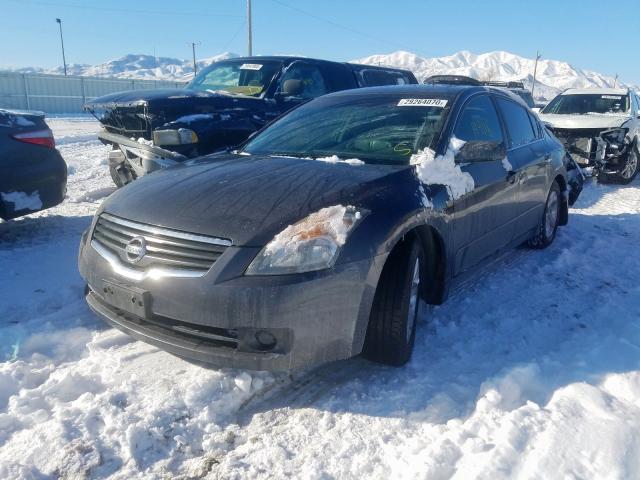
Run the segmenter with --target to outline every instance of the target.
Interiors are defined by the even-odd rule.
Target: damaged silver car
[[[640,126],[640,100],[635,92],[628,89],[608,89],[570,89],[555,97],[540,113],[540,117],[564,145],[567,151],[576,163],[603,182],[626,184],[632,181],[638,173]]]

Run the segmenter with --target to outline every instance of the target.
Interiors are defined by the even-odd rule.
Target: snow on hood
[[[576,129],[601,129],[619,127],[628,120],[629,116],[625,115],[601,114],[593,113],[581,115],[553,114],[544,114],[540,113],[539,118],[544,122],[548,124],[553,128]]]
[[[455,156],[465,142],[452,136],[445,155],[435,155],[434,151],[428,148],[420,151],[418,153],[411,156],[410,163],[416,165],[416,172],[421,182],[425,184],[441,184],[447,186],[452,198],[456,199],[473,189],[475,185],[472,176],[466,172],[462,172],[460,166],[455,163]]]
[[[351,165],[363,165],[366,163],[360,159],[354,158],[346,159],[342,159],[336,155],[331,155],[333,156],[315,158],[316,161],[320,161],[328,163],[345,163]]]

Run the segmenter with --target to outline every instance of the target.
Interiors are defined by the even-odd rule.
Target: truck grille
[[[178,268],[201,271],[208,271],[230,244],[230,240],[194,234],[153,226],[124,219],[104,212],[99,218],[93,232],[93,240],[119,257],[123,263],[133,268],[145,269],[152,266]],[[144,238],[146,253],[139,259],[132,259],[125,249],[132,240]]]

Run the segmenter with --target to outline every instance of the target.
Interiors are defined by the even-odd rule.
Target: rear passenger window
[[[538,139],[542,138],[542,129],[539,122],[538,121],[534,114],[530,112],[528,112],[530,120],[534,130],[534,132],[536,139]]]
[[[360,83],[363,86],[367,87],[393,85],[402,85],[410,83],[405,76],[398,72],[373,69],[364,69],[359,71]]]
[[[534,130],[527,110],[516,103],[502,98],[497,98],[498,105],[503,115],[504,119],[510,139],[510,146],[513,148],[531,143],[536,140],[537,134]]]
[[[501,126],[498,116],[492,101],[487,95],[482,95],[471,100],[465,105],[454,130],[455,137],[466,142],[471,141],[481,141],[494,142],[498,144],[503,143],[503,138]]]

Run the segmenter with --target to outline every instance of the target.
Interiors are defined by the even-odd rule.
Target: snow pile
[[[22,192],[0,192],[0,196],[4,202],[13,203],[13,211],[24,210],[30,210],[34,211],[42,208],[42,202],[37,190],[29,194]]]
[[[344,159],[344,160],[340,158],[336,155],[331,155],[333,156],[315,158],[315,160],[334,164],[339,163],[343,163],[351,165],[363,165],[366,163],[361,160],[356,158]]]
[[[436,156],[434,151],[428,148],[422,150],[411,156],[410,163],[416,165],[416,172],[421,182],[425,184],[439,184],[447,186],[452,198],[457,199],[474,188],[474,183],[473,178],[468,172],[462,172],[461,167],[455,163],[455,156],[460,149],[464,144],[464,142],[452,136],[446,154]]]

